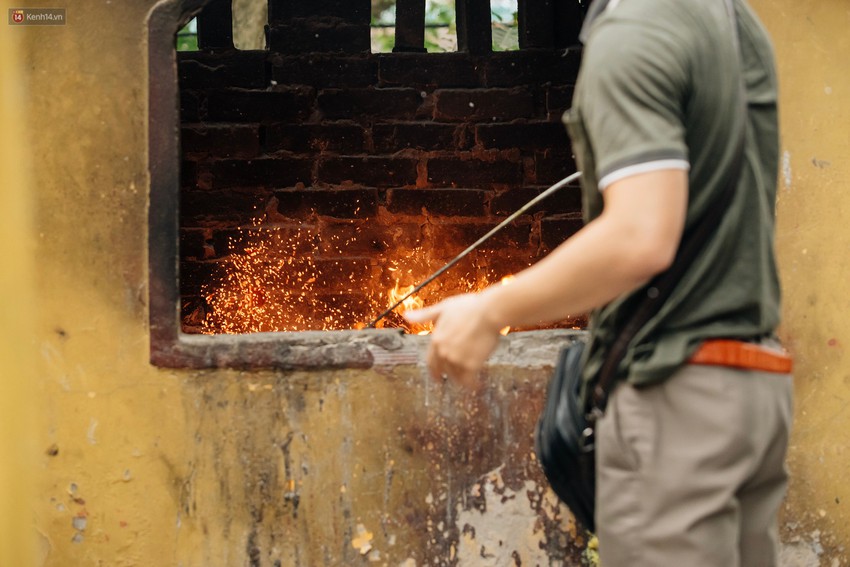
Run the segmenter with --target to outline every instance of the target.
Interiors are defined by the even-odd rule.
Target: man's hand
[[[536,264],[518,273],[508,286],[492,286],[479,293],[456,296],[422,310],[407,312],[404,317],[415,323],[435,322],[427,364],[434,378],[448,377],[467,386],[475,385],[478,373],[498,342],[500,329],[506,326],[524,326],[557,321],[576,314],[586,313],[642,285],[655,275],[667,269],[675,256],[686,219],[688,192],[687,172],[677,168],[636,174],[613,183],[604,192],[605,208],[602,214]]]
[[[500,337],[500,326],[489,317],[488,298],[486,292],[454,296],[432,306],[417,310],[409,311],[403,314],[409,321],[422,324],[432,320],[435,324],[427,356],[427,362],[431,376],[436,379],[449,378],[464,386],[473,388],[479,385],[477,378],[486,360],[496,347]]]

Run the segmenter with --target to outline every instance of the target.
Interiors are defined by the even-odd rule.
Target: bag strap
[[[710,207],[698,222],[685,232],[672,265],[664,272],[652,279],[645,289],[645,296],[634,313],[621,330],[608,352],[599,373],[599,378],[587,400],[587,415],[599,417],[604,411],[608,397],[614,386],[619,365],[626,353],[631,342],[640,330],[661,308],[716,228],[730,204],[741,174],[744,158],[747,124],[746,93],[741,80],[739,84],[739,103],[737,107],[737,115],[741,130],[738,134],[735,154],[730,175],[727,179],[715,205]],[[737,21],[731,0],[727,0],[727,8],[730,12],[736,49],[739,45],[737,26]]]

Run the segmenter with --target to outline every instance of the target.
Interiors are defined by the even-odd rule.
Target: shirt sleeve
[[[583,64],[581,114],[594,155],[599,188],[603,189],[614,182],[634,174],[661,169],[689,169],[688,151],[685,139],[684,115],[688,92],[688,68],[683,47],[675,38],[657,31],[646,25],[625,21],[609,21],[601,24],[590,37]]]

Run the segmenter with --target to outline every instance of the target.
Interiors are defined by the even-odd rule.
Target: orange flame
[[[230,241],[231,254],[207,265],[217,270],[200,289],[204,303],[184,318],[184,331],[211,334],[237,334],[257,332],[358,329],[365,327],[365,321],[393,305],[413,289],[415,285],[401,285],[424,280],[433,267],[433,261],[420,250],[401,250],[398,258],[382,258],[394,281],[392,288],[378,282],[380,271],[374,273],[375,283],[360,284],[364,279],[361,274],[324,272],[305,248],[310,247],[316,236],[309,228],[264,227],[261,219],[255,219],[252,227],[240,230],[240,235]],[[427,289],[408,298],[388,316],[376,324],[380,328],[401,328],[409,333],[426,334],[432,331],[432,324],[412,324],[401,316],[407,310],[419,308],[454,293],[479,291],[498,279],[491,271],[472,268],[476,272],[452,274]],[[505,335],[510,328],[501,330]]]
[[[414,289],[415,285],[402,287],[398,281],[397,281],[393,289],[389,290],[388,295],[388,307],[394,305]],[[425,302],[415,294],[404,299],[401,305],[396,309],[400,316],[407,311],[422,308]],[[427,335],[434,329],[431,323],[424,324],[410,323],[405,320],[404,327],[407,332],[412,334]]]

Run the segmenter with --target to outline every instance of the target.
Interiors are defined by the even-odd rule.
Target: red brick
[[[574,160],[568,150],[556,151],[558,150],[548,150],[541,152],[536,152],[534,159],[534,173],[537,184],[553,184],[578,170]]]
[[[313,163],[311,159],[291,158],[263,158],[252,160],[224,160],[213,162],[211,168],[214,188],[237,187],[248,187],[261,186],[277,188],[291,187],[298,183],[310,184]]]
[[[180,94],[180,118],[181,122],[197,122],[206,118],[206,99],[203,94],[195,91],[189,91],[181,89]]]
[[[202,125],[184,126],[181,130],[181,145],[184,155],[194,155],[202,157],[210,156],[217,157],[255,157],[259,152],[259,140],[258,127],[253,125]]]
[[[227,191],[182,191],[180,198],[180,208],[181,226],[185,227],[242,224],[250,224],[251,219],[262,215],[265,208],[265,204],[271,196],[269,192],[252,190],[229,190]]]
[[[224,267],[220,264],[216,262],[202,262],[185,260],[180,262],[179,269],[179,277],[180,293],[182,297],[191,296],[199,296],[204,285],[214,282],[224,274]]]
[[[205,233],[206,231],[202,229],[193,229],[181,228],[179,234],[179,247],[181,259],[200,259],[204,258],[206,254],[205,247],[207,247]]]
[[[309,54],[296,56],[276,55],[271,57],[272,71],[272,78],[280,85],[305,85],[321,88],[343,87],[347,89],[372,86],[376,85],[378,81],[378,60],[370,55],[358,56],[345,56],[322,54]]]
[[[251,89],[263,89],[269,84],[266,75],[266,56],[265,52],[235,50],[223,52],[206,52],[202,51],[190,52],[178,52],[178,78],[181,89],[215,89],[236,87]]]
[[[213,234],[213,243],[215,254],[221,257],[235,253],[243,253],[248,247],[256,247],[261,244],[265,247],[270,257],[290,257],[294,255],[303,256],[312,255],[317,245],[317,236],[315,231],[300,226],[296,227],[263,226],[238,229],[215,230]]]
[[[334,17],[356,23],[369,25],[371,12],[371,4],[366,0],[312,0],[306,3],[302,0],[269,0],[269,22],[274,24],[289,21],[295,18],[328,17]]]
[[[364,149],[364,131],[362,127],[353,123],[324,122],[319,124],[273,124],[266,127],[265,146],[268,151],[275,151],[282,150],[294,152],[327,151],[346,153],[361,153]]]
[[[582,206],[581,189],[577,185],[563,188],[530,209],[526,214],[532,215],[541,212],[551,215],[556,214],[581,212]],[[491,214],[507,216],[512,214],[541,193],[545,187],[537,187],[533,188],[514,188],[496,195],[491,202]]]
[[[522,164],[518,162],[502,161],[493,162],[471,159],[466,160],[454,158],[432,158],[427,161],[428,183],[440,187],[489,187],[502,184],[513,185],[519,184],[522,180]]]
[[[324,320],[329,317],[336,329],[353,328],[356,323],[367,323],[372,319],[374,308],[369,295],[361,289],[359,289],[352,285],[349,293],[318,293],[315,297],[315,301],[312,314],[318,319]]]
[[[481,61],[465,53],[426,54],[404,53],[379,55],[379,77],[381,86],[412,86],[436,88],[473,88],[482,86]]]
[[[528,118],[534,115],[534,98],[530,91],[521,88],[511,89],[470,89],[466,90],[452,89],[443,89],[435,92],[434,120],[453,121],[502,121],[520,118]]]
[[[288,90],[268,91],[254,91],[231,89],[210,91],[208,95],[207,108],[207,119],[211,121],[232,122],[251,122],[294,121],[306,119],[311,109],[313,94],[310,88],[292,88]]]
[[[486,148],[497,148],[501,149],[514,148],[528,149],[569,148],[569,142],[565,127],[559,122],[531,122],[527,123],[493,124],[483,124],[475,126],[477,143]]]
[[[368,22],[364,24],[350,24],[338,19],[327,20],[323,19],[305,19],[295,21],[291,24],[279,24],[270,26],[268,34],[269,47],[272,52],[294,54],[298,53],[335,52],[351,54],[356,53],[368,53],[370,49],[370,28]]]
[[[419,149],[428,151],[461,149],[468,146],[464,128],[453,125],[416,122],[394,122],[396,123],[375,124],[372,129],[372,135],[375,151],[380,152],[392,153],[399,150],[409,148]]]
[[[410,119],[414,118],[423,101],[420,91],[415,89],[399,88],[387,88],[375,89],[328,89],[321,92],[318,97],[318,105],[325,117],[329,119],[360,118],[364,116],[379,116],[385,119],[390,118],[403,118]]]
[[[372,187],[394,187],[415,185],[417,177],[417,160],[409,158],[372,156],[362,157],[341,156],[322,159],[319,164],[318,179],[323,183],[336,183],[351,182]]]
[[[197,164],[191,161],[183,160],[181,164],[180,176],[182,188],[193,188],[197,186],[198,176],[198,171]]]
[[[520,84],[537,85],[541,84],[568,85],[574,84],[577,76],[581,57],[581,50],[577,49],[568,51],[527,50],[500,52],[495,52],[484,60],[484,69],[485,85],[489,87],[508,87]]]
[[[293,218],[301,218],[313,211],[319,215],[337,218],[366,218],[375,216],[377,212],[378,192],[374,189],[310,189],[308,190],[298,190],[282,191],[275,193],[278,203],[278,212],[285,216]]]
[[[396,246],[388,227],[371,222],[339,222],[335,221],[320,223],[319,231],[320,237],[319,249],[324,256],[374,256]]]
[[[369,287],[373,280],[373,260],[366,258],[345,258],[343,259],[316,259],[314,262],[318,276],[314,286],[318,289],[331,288],[337,291],[347,291],[352,292],[361,290]]]
[[[556,247],[583,227],[583,222],[579,216],[575,215],[550,218],[544,218],[541,222],[541,241],[548,249],[552,249]]]
[[[447,216],[460,216],[479,217],[485,214],[489,195],[488,191],[468,189],[396,189],[388,191],[388,211],[397,214],[420,215],[424,209],[428,214]]]
[[[574,92],[574,86],[551,86],[546,89],[546,110],[550,117],[560,119],[564,112],[572,106],[572,100]]]
[[[480,245],[478,249],[484,252],[491,252],[495,255],[499,255],[510,256],[522,250],[521,256],[524,258],[537,249],[536,242],[533,241],[534,233],[533,226],[530,222],[515,221],[499,231]],[[499,223],[494,221],[481,236]]]

